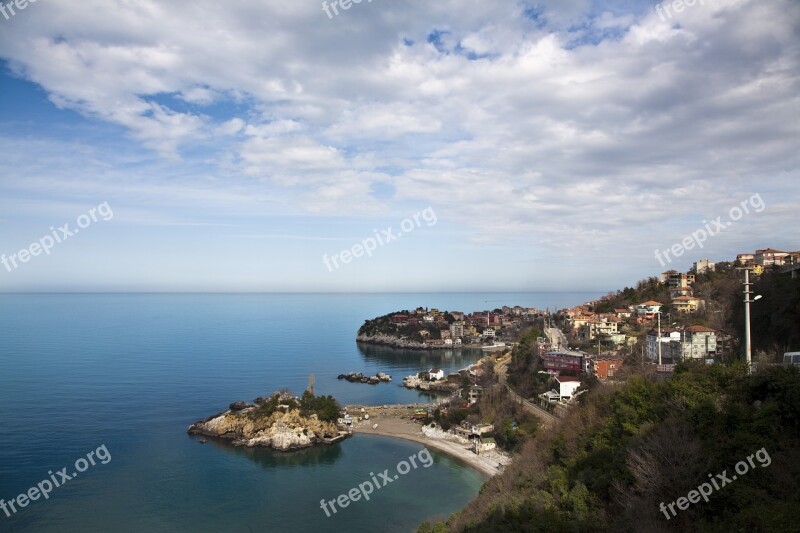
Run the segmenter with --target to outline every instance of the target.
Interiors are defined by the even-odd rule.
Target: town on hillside
[[[516,306],[512,307],[506,306],[492,310],[474,311],[468,314],[460,311],[441,311],[435,308],[419,307],[413,311],[403,310],[367,321],[358,331],[357,341],[429,349],[463,347],[473,347],[491,350],[502,350],[510,346],[522,331],[532,326],[539,319],[548,313],[531,307]]]
[[[452,394],[450,401],[470,406],[479,400],[485,387],[496,381],[505,382],[505,373],[509,371],[511,391],[533,407],[558,416],[569,408],[591,380],[603,382],[624,379],[626,365],[636,366],[638,370],[668,376],[681,361],[699,361],[708,364],[740,358],[742,340],[725,325],[725,310],[732,302],[720,300],[720,285],[741,296],[740,270],[746,269],[755,280],[768,271],[795,278],[800,267],[800,252],[783,252],[769,248],[737,255],[736,261],[715,263],[707,259],[696,261],[688,272],[667,271],[638,285],[574,307],[551,312],[517,305],[468,313],[423,307],[395,312],[365,322],[358,332],[358,341],[423,349],[474,347],[484,349],[490,354],[479,364],[450,375],[437,368],[426,369],[402,381],[407,387]],[[520,361],[526,357],[528,361],[524,366]]]

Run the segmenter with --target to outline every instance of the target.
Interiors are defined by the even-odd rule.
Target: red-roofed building
[[[593,372],[599,379],[603,380],[613,378],[614,374],[622,368],[623,364],[623,356],[607,356],[605,355],[596,357],[592,362]]]

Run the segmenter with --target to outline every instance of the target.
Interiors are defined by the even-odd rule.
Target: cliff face
[[[303,417],[298,410],[276,412],[267,417],[255,418],[249,415],[256,408],[250,407],[241,411],[233,412],[229,410],[194,424],[187,430],[191,434],[205,435],[231,440],[233,445],[251,447],[262,446],[284,451],[309,447],[338,437],[339,433],[335,424],[330,422],[323,422],[314,417]]]

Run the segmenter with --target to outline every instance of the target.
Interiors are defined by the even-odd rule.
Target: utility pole
[[[748,369],[748,373],[752,373],[752,361],[751,340],[750,317],[750,303],[751,303],[761,298],[761,295],[757,295],[751,299],[752,292],[750,289],[752,284],[749,280],[749,268],[744,268],[745,280],[744,279],[745,327],[745,355]]]
[[[658,331],[657,333],[658,337],[657,342],[658,340],[658,362],[659,366],[662,365],[662,349],[661,332],[660,319],[661,313],[662,312],[658,311]]]

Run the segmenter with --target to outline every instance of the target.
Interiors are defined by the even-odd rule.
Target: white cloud
[[[191,164],[193,147],[219,144],[203,161],[227,177],[217,186],[244,189],[270,183],[270,193],[313,213],[373,213],[388,207],[369,197],[370,184],[377,179],[395,184],[397,201],[441,202],[441,213],[469,227],[479,242],[524,238],[541,230],[547,235],[538,240],[556,246],[603,248],[638,232],[661,234],[660,225],[725,206],[725,200],[769,184],[777,204],[799,198],[797,184],[800,90],[796,23],[800,9],[796,3],[776,1],[720,0],[689,8],[665,23],[648,4],[556,0],[540,2],[539,14],[524,16],[522,5],[447,1],[427,3],[403,1],[362,4],[330,21],[315,2],[178,1],[169,3],[113,1],[72,2],[49,0],[5,25],[0,40],[2,54],[20,75],[41,85],[55,104],[121,127],[143,145],[165,156],[180,154]],[[779,232],[788,214],[776,207],[774,229]]]

